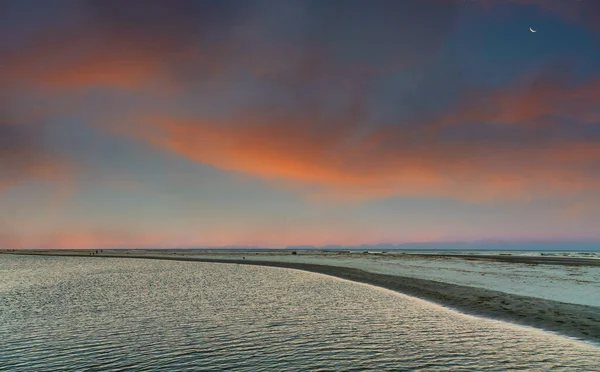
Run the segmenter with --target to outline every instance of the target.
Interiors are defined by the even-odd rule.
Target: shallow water
[[[593,267],[512,263],[488,261],[474,261],[451,257],[423,257],[408,255],[401,256],[360,254],[342,255],[335,253],[305,253],[293,255],[287,254],[275,254],[247,255],[246,259],[255,260],[298,262],[356,268],[369,272],[445,282],[459,285],[483,288],[507,293],[562,302],[600,307],[600,295],[589,295],[599,293],[600,283],[600,267]],[[232,255],[204,255],[199,258],[211,258],[232,259]]]
[[[600,347],[524,327],[463,315],[420,300],[368,285],[350,282],[322,275],[286,269],[236,265],[148,260],[95,258],[11,256],[1,255],[0,263],[0,370],[79,370],[94,369],[179,370],[187,368],[197,370],[362,370],[409,369],[454,370],[597,370],[600,365]]]

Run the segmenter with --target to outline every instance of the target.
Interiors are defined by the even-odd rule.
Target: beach
[[[309,271],[381,287],[423,299],[469,314],[497,319],[521,325],[533,327],[563,335],[593,342],[600,343],[600,307],[582,304],[564,302],[531,296],[526,296],[482,287],[457,284],[408,276],[394,275],[369,271],[355,267],[342,266],[340,262],[330,258],[345,255],[337,253],[324,253],[296,254],[296,252],[284,252],[276,254],[260,252],[213,252],[154,250],[130,250],[76,251],[52,251],[18,251],[9,253],[20,254],[78,256],[99,258],[110,257],[188,261],[267,266]],[[549,265],[561,265],[555,257],[531,257],[481,255],[462,255],[458,258],[451,255],[447,257],[438,254],[433,257],[411,257],[407,259],[443,260],[483,260],[488,264],[495,262],[510,265],[531,265],[533,259],[536,265],[544,265],[547,259]],[[597,270],[597,261],[584,258],[570,258],[562,260],[564,265],[586,266]],[[365,260],[366,253],[355,253],[355,264]],[[594,293],[589,293],[589,297],[595,297]],[[391,258],[397,261],[405,258]],[[323,263],[308,262],[318,260]]]

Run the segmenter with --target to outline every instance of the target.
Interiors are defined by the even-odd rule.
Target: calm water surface
[[[315,274],[286,269],[223,264],[125,259],[12,256],[0,255],[0,370],[169,370],[191,369],[196,370],[403,370],[420,369],[443,370],[600,370],[600,347],[526,328],[460,314],[426,302],[383,289]]]

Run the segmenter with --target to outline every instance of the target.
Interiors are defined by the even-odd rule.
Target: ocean
[[[573,370],[590,371],[600,369],[600,347],[535,329],[467,315],[418,299],[373,286],[297,270],[243,265],[115,258],[27,256],[0,255],[0,370],[186,370],[377,370]]]

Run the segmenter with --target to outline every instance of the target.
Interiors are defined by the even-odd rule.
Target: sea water
[[[533,329],[466,315],[414,298],[376,287],[297,270],[252,266],[136,259],[0,255],[0,370],[215,370],[477,370],[575,370],[590,371],[600,369],[600,347]]]

